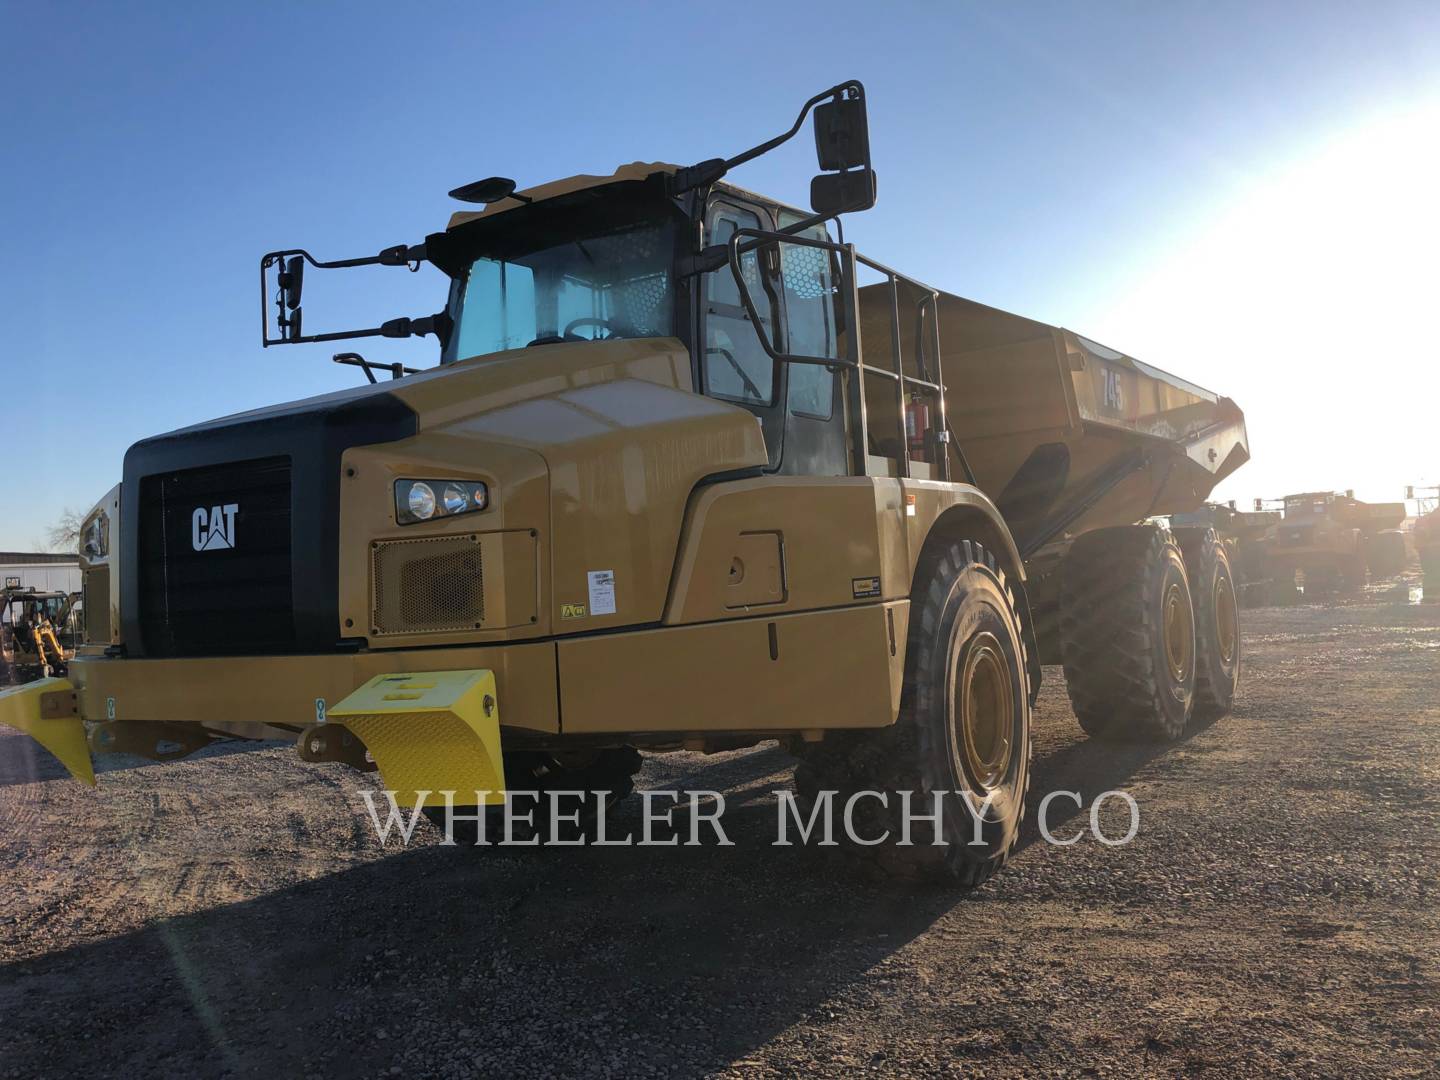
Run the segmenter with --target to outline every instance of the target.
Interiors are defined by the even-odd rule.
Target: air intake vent
[[[382,635],[453,631],[480,628],[485,620],[481,547],[478,535],[470,534],[464,536],[378,542],[373,545],[373,633]]]

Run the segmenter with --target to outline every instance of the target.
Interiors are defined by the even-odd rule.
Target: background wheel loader
[[[1276,603],[1294,602],[1297,570],[1307,597],[1362,590],[1370,577],[1377,579],[1398,576],[1404,569],[1407,558],[1403,534],[1398,527],[1407,516],[1404,503],[1369,504],[1355,499],[1353,493],[1311,492],[1284,496],[1284,516],[1267,548]],[[1263,503],[1257,499],[1257,511]]]
[[[1249,455],[1242,413],[1231,401],[1067,330],[965,300],[885,267],[841,240],[840,217],[875,202],[863,87],[848,81],[813,97],[787,132],[737,156],[683,167],[649,163],[527,187],[493,176],[450,193],[470,206],[441,231],[365,258],[324,262],[297,248],[262,257],[263,345],[434,334],[438,366],[335,393],[197,425],[137,443],[126,455],[122,482],[89,515],[82,549],[90,633],[68,676],[0,697],[0,719],[30,732],[84,778],[94,749],[172,755],[216,738],[291,735],[303,757],[377,769],[399,801],[439,815],[459,805],[478,825],[509,797],[568,789],[627,792],[642,750],[727,749],[776,738],[798,756],[797,787],[814,805],[848,809],[874,860],[896,875],[978,884],[1004,863],[1016,842],[1030,784],[1030,716],[1044,663],[1061,664],[1082,725],[1106,739],[1177,739],[1193,715],[1228,709],[1240,670],[1234,575],[1214,531],[1143,524],[1152,515],[1192,510]],[[449,278],[441,310],[364,329],[310,333],[301,322],[307,272],[358,265],[415,266],[424,261]],[[808,212],[729,184],[729,171],[790,139],[813,111],[818,166]]]

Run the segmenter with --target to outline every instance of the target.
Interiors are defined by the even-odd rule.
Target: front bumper
[[[70,664],[70,679],[78,693],[78,716],[87,721],[125,720],[194,723],[243,735],[245,726],[299,729],[313,724],[328,710],[379,675],[431,671],[490,670],[505,701],[508,726],[544,733],[559,732],[554,643],[538,642],[489,646],[302,655],[137,660],[87,656],[78,657]]]
[[[427,805],[444,805],[443,791],[454,790],[456,803],[468,804],[471,791],[492,792],[487,801],[500,801],[504,791],[499,702],[506,702],[506,725],[548,734],[559,730],[554,643],[544,642],[473,648],[451,648],[341,654],[144,660],[81,656],[72,663],[69,679],[45,679],[0,692],[0,722],[34,737],[79,780],[94,785],[91,751],[123,750],[153,734],[191,750],[209,740],[201,730],[258,738],[300,737],[343,726],[362,742],[400,804],[413,806],[423,790]],[[192,744],[176,725],[192,729],[197,740]]]

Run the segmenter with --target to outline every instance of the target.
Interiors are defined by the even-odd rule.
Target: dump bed
[[[1089,529],[1199,508],[1215,485],[1250,458],[1243,413],[1232,401],[1069,331],[942,292],[938,294],[939,344],[948,424],[980,487],[996,501],[1026,556],[1049,544]],[[890,286],[882,284],[861,288],[861,318],[867,365],[884,363],[871,349],[892,337]],[[902,353],[907,372],[915,373],[924,359],[914,342],[929,339],[924,313],[909,327],[900,319]]]

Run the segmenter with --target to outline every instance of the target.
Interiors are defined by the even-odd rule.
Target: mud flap
[[[415,806],[418,791],[428,791],[426,806],[445,806],[444,790],[454,791],[456,805],[472,805],[475,792],[489,792],[486,803],[504,802],[504,776],[500,745],[498,699],[492,670],[464,670],[390,674],[376,677],[327,710],[327,722],[343,725],[364,743],[400,806]]]
[[[61,762],[74,778],[92,786],[96,783],[84,725],[78,712],[74,687],[66,678],[44,678],[21,686],[0,690],[0,723],[30,735]]]

